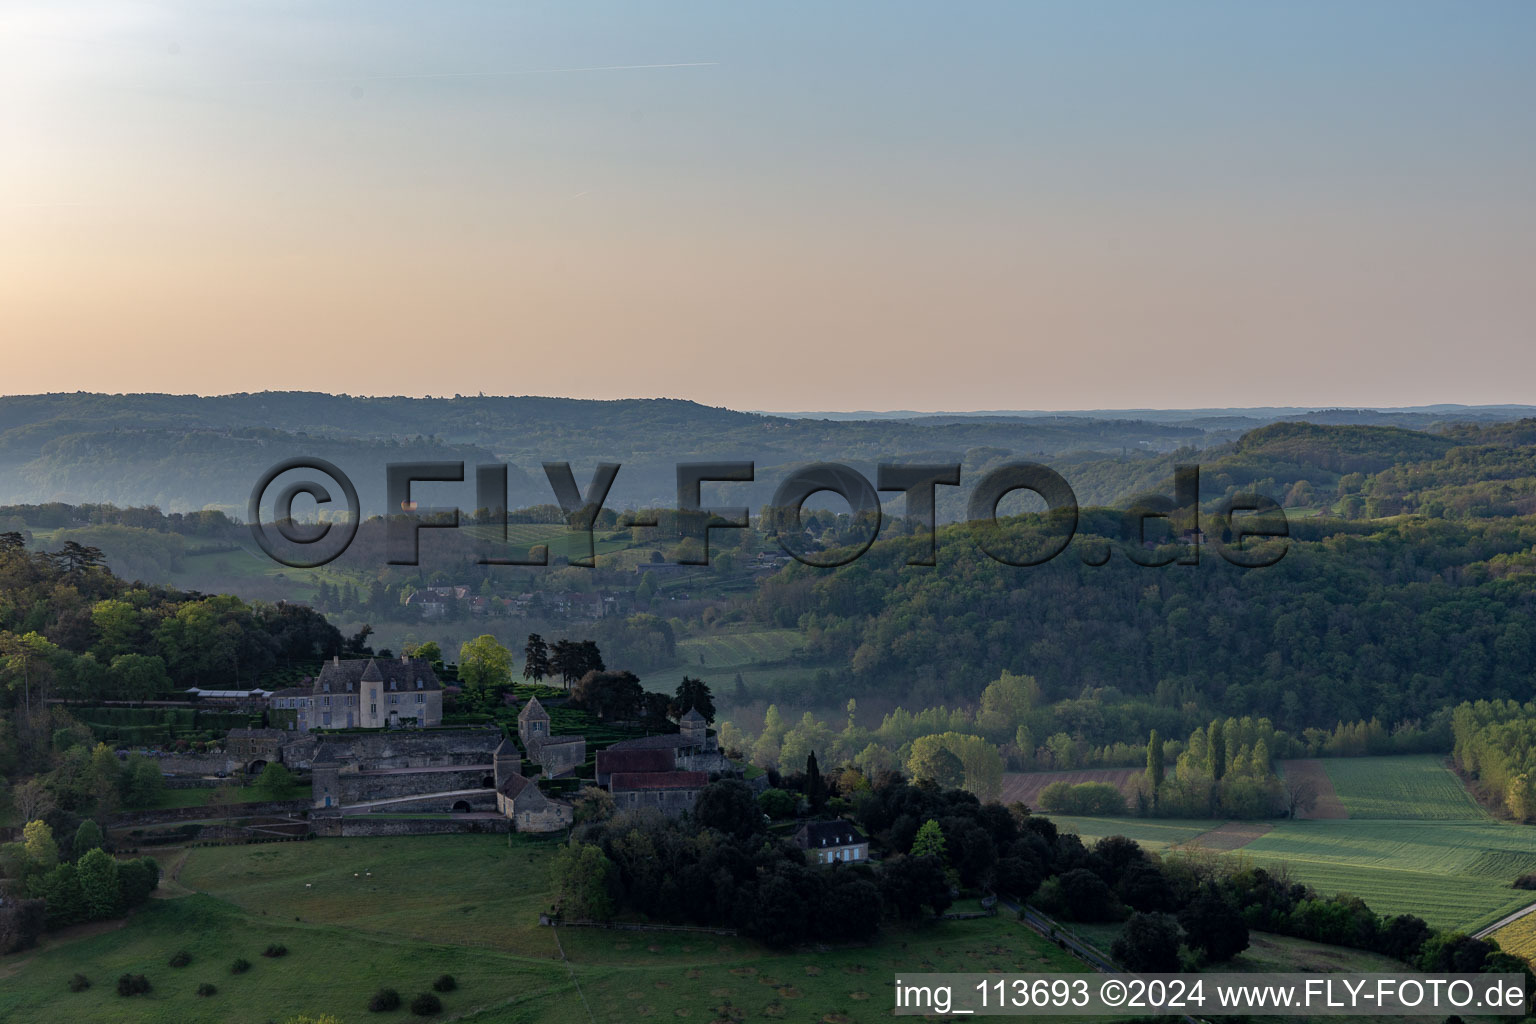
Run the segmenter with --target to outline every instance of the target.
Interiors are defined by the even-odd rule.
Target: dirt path
[[[173,854],[170,860],[162,866],[162,877],[156,890],[151,894],[152,898],[165,899],[173,899],[192,894],[192,890],[180,884],[179,875],[187,860],[190,853],[188,847],[164,851]]]
[[[1231,821],[1227,822],[1178,845],[1188,847],[1198,846],[1207,850],[1230,851],[1240,849],[1272,830],[1273,825],[1267,823]]]
[[[1500,919],[1475,933],[1472,937],[1476,939],[1484,938],[1501,928],[1536,911],[1536,903],[1533,903]]]

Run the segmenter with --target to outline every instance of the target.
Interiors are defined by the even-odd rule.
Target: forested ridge
[[[1050,701],[1095,693],[1103,703],[1140,699],[1172,709],[1188,704],[1223,713],[1265,715],[1292,731],[1375,717],[1391,722],[1416,718],[1468,698],[1525,698],[1536,661],[1536,588],[1529,554],[1536,543],[1536,519],[1454,521],[1403,518],[1373,523],[1297,523],[1286,557],[1269,568],[1240,569],[1206,551],[1198,566],[1142,567],[1117,552],[1103,567],[1086,566],[1072,548],[1046,565],[1024,568],[1004,565],[980,553],[965,526],[940,530],[937,568],[906,567],[910,541],[879,542],[854,563],[831,572],[793,564],[759,586],[747,612],[761,622],[803,629],[812,656],[840,666],[850,693],[897,692],[920,704],[975,700],[985,684],[1005,671],[1035,676]]]
[[[550,500],[538,464],[547,460],[623,463],[612,497],[619,508],[669,501],[675,493],[675,464],[695,460],[752,460],[759,466],[759,484],[742,489],[753,508],[765,503],[784,468],[813,461],[845,461],[868,473],[882,460],[963,463],[969,481],[1003,460],[1047,460],[1070,476],[1083,503],[1113,504],[1169,475],[1176,460],[1211,463],[1213,487],[1273,480],[1278,501],[1297,481],[1332,493],[1341,475],[1430,459],[1459,444],[1509,444],[1506,420],[1519,412],[1512,408],[1393,413],[1336,410],[1309,414],[1319,422],[1273,422],[1275,414],[1256,410],[1254,416],[1038,414],[860,419],[793,418],[732,410],[672,399],[593,401],[527,396],[367,397],[300,392],[267,392],[224,396],[61,394],[0,397],[0,501],[153,504],[174,512],[213,507],[239,513],[258,474],[281,459],[309,454],[330,459],[354,477],[368,512],[383,511],[383,464],[392,461],[507,461],[514,505]],[[948,489],[940,489],[940,518],[963,516],[964,502]]]

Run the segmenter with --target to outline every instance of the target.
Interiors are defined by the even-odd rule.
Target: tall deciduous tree
[[[93,819],[86,819],[81,822],[76,831],[71,846],[71,854],[77,860],[86,853],[94,849],[102,849],[105,845],[105,839],[101,829]]]
[[[936,820],[930,818],[918,829],[911,850],[912,857],[935,857],[942,863],[944,861],[946,844],[942,828]]]
[[[525,661],[522,676],[537,684],[552,673],[548,646],[540,634],[534,633],[528,636],[524,651]]]
[[[1147,748],[1147,761],[1146,776],[1151,795],[1152,806],[1155,812],[1158,806],[1159,792],[1165,777],[1164,753],[1162,740],[1156,729],[1150,732]]]
[[[493,635],[485,634],[461,644],[458,669],[459,677],[467,688],[483,694],[496,687],[508,684],[511,679],[512,656],[509,650],[498,642]]]
[[[24,707],[31,714],[30,693],[34,682],[39,683],[40,703],[45,689],[44,685],[51,661],[59,649],[45,637],[34,631],[19,635],[6,631],[0,633],[0,663],[4,666],[10,688],[14,690],[19,682],[22,686],[24,698]]]
[[[564,846],[557,854],[553,869],[559,909],[573,919],[601,921],[609,919],[613,912],[613,899],[611,891],[614,866],[598,845],[585,844],[577,846]]]
[[[117,862],[102,850],[98,849],[89,852],[79,860],[77,867],[82,898],[88,917],[94,921],[113,917],[119,912],[121,899]]]
[[[964,765],[960,758],[947,746],[940,735],[920,736],[914,743],[906,766],[909,775],[915,780],[931,782],[943,788],[958,788],[964,780]]]
[[[1225,773],[1227,751],[1225,731],[1220,721],[1213,721],[1207,733],[1208,763],[1208,770],[1213,780],[1220,781]]]
[[[37,870],[46,871],[50,870],[58,863],[58,848],[51,828],[45,821],[35,820],[26,824],[23,828],[22,841],[23,849],[30,867]]]

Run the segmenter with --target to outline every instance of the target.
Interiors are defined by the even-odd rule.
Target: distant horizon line
[[[703,407],[729,410],[746,414],[790,418],[909,418],[950,416],[965,417],[1113,416],[1180,413],[1208,417],[1250,414],[1300,414],[1329,412],[1430,413],[1464,410],[1536,410],[1536,402],[1479,403],[1449,402],[1408,405],[1329,404],[1226,406],[1154,406],[1081,408],[955,409],[920,410],[896,408],[880,409],[812,409],[800,410],[741,408],[689,398],[662,395],[613,398],[594,398],[559,395],[517,394],[399,394],[334,392],[302,389],[279,390],[269,389],[259,391],[201,392],[118,391],[63,391],[0,393],[0,401],[11,399],[68,397],[221,399],[276,395],[310,395],[318,397],[353,399],[403,399],[413,401],[497,400],[508,399],[584,402],[608,404],[654,401],[685,402]]]

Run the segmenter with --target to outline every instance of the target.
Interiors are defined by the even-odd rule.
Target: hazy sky
[[[84,2],[0,2],[0,391],[246,391],[294,388],[381,394],[553,394],[583,397],[673,396],[745,409],[1055,408],[1536,402],[1536,4],[1522,2],[823,4]]]

